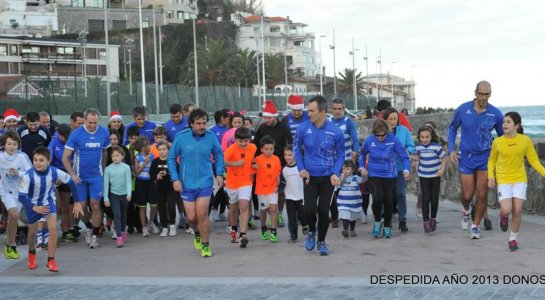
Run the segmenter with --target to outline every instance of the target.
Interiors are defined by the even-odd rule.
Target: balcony
[[[21,55],[23,62],[29,63],[82,63],[82,58],[80,54],[70,54],[48,53],[24,53]]]

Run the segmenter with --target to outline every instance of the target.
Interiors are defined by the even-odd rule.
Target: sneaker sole
[[[241,240],[240,243],[240,248],[246,248],[248,243],[248,240]]]

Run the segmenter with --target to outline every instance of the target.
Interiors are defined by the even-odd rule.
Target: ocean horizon
[[[504,114],[508,112],[513,111],[518,112],[521,116],[523,129],[525,134],[533,138],[545,138],[545,105],[535,105],[531,106],[506,106],[498,107],[502,112]]]

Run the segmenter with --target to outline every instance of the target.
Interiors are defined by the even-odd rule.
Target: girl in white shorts
[[[488,163],[488,183],[489,187],[493,187],[497,184],[497,191],[500,204],[500,227],[502,231],[506,232],[508,228],[509,214],[512,214],[511,234],[508,243],[508,247],[512,251],[519,249],[517,240],[520,225],[523,202],[526,198],[527,182],[527,177],[524,162],[525,157],[530,164],[540,175],[545,177],[545,168],[540,162],[531,140],[528,136],[524,135],[520,115],[516,112],[507,112],[504,117],[502,126],[504,131],[504,135],[494,140],[492,146],[490,157]]]

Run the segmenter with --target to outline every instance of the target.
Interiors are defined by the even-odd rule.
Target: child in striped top
[[[135,200],[135,206],[139,208],[139,216],[142,228],[142,233],[143,237],[149,237],[149,231],[151,230],[154,234],[158,234],[160,230],[154,223],[157,212],[157,201],[155,188],[155,184],[150,175],[149,171],[154,158],[150,151],[150,142],[148,138],[144,136],[139,136],[135,144],[137,152],[134,158],[134,173],[136,177],[135,186]],[[146,224],[146,212],[148,203],[150,206],[150,214],[149,223]]]
[[[447,161],[446,153],[441,146],[436,132],[431,127],[423,126],[418,131],[417,139],[419,143],[416,147],[415,152],[414,159],[418,161],[418,173],[422,194],[422,210],[423,226],[426,233],[435,231],[437,222],[436,218],[438,207],[441,175],[443,175]],[[431,214],[430,211],[430,204],[431,206]]]
[[[342,167],[341,184],[338,188],[339,190],[337,198],[337,203],[339,214],[339,218],[342,222],[343,226],[342,234],[345,238],[357,236],[355,229],[356,220],[360,218],[362,209],[362,197],[360,189],[360,184],[364,181],[360,176],[354,175],[357,169],[356,164],[351,160],[345,160]]]

